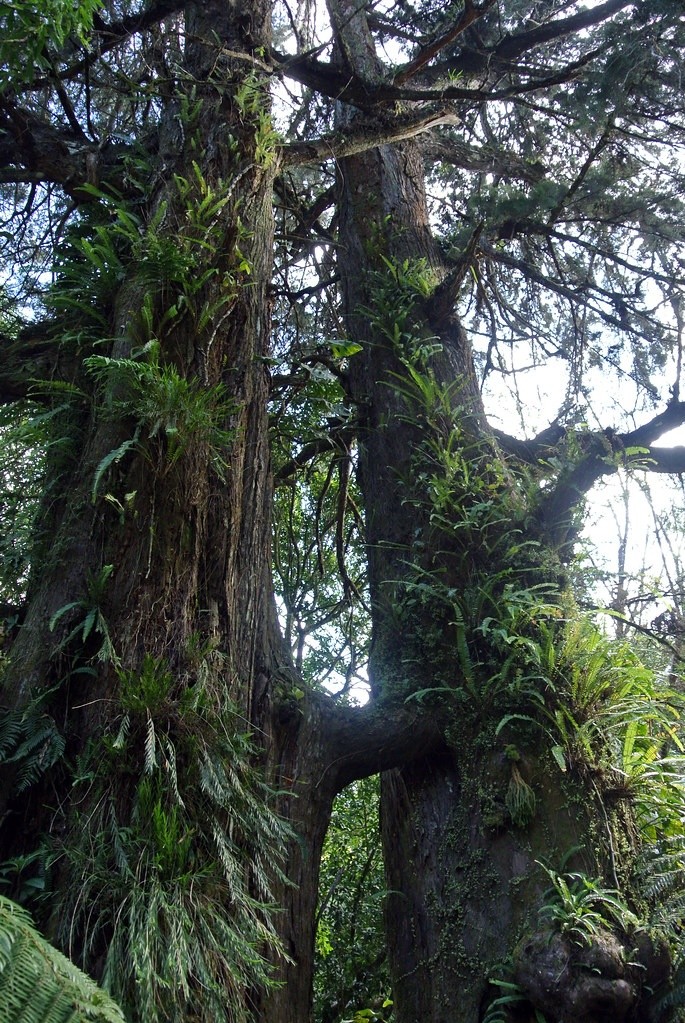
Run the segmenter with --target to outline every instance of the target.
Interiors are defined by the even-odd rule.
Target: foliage
[[[84,974],[40,935],[35,929],[28,914],[21,907],[0,894],[0,1015],[5,1023],[105,1023],[124,1023],[124,1016],[116,1004]]]
[[[40,702],[36,701],[23,711],[3,710],[0,714],[0,764],[10,765],[13,773],[13,788],[16,793],[22,793],[33,784],[46,772],[51,770],[63,755],[65,746],[64,739],[51,716],[41,712]]]
[[[353,783],[336,798],[321,863],[320,898],[317,914],[316,959],[314,1009],[316,1023],[334,1023],[354,1017],[355,1023],[387,1016],[391,1004],[382,997],[389,987],[382,920],[382,902],[385,890],[378,823],[379,780],[377,776]],[[372,1004],[375,1008],[360,1008]]]
[[[501,993],[489,1002],[482,1023],[510,1023],[511,1017],[509,1010],[513,1007],[522,1007],[526,1002],[525,996],[518,985],[512,982],[491,978],[489,983],[498,989]],[[536,1007],[533,1011],[532,1023],[547,1023],[547,1017]]]
[[[246,992],[269,981],[263,950],[277,954],[270,873],[286,838],[255,764],[282,753],[281,649],[267,623],[268,553],[243,540],[254,522],[267,523],[269,453],[261,416],[267,369],[272,369],[276,590],[295,670],[293,718],[307,726],[322,704],[331,718],[364,679],[371,647],[373,683],[384,648],[395,658],[383,694],[398,712],[452,717],[446,740],[463,760],[504,747],[502,796],[521,853],[544,806],[530,766],[597,799],[609,831],[621,818],[656,857],[683,837],[679,696],[574,611],[560,584],[583,496],[600,474],[666,457],[629,437],[654,406],[663,409],[646,430],[648,444],[665,422],[681,422],[683,177],[682,10],[677,0],[618,3],[363,4],[342,18],[337,3],[193,5],[185,17],[163,4],[7,0],[2,9],[0,136],[3,275],[24,325],[17,352],[23,370],[39,352],[34,398],[50,406],[60,388],[70,395],[64,418],[33,444],[24,419],[17,447],[8,416],[1,500],[0,597],[34,602],[9,668],[33,674],[42,692],[1,721],[5,763],[20,786],[40,779],[26,816],[60,840],[56,895],[45,913],[62,916],[62,936],[144,1022],[192,1015],[214,1020],[246,1017]],[[357,804],[326,855],[329,898],[319,924],[321,964],[350,989],[336,935],[365,954],[378,943],[378,907],[361,893],[382,891],[375,846],[355,833]],[[579,941],[611,916],[615,892],[591,877],[554,874],[550,915]],[[140,520],[159,495],[192,518],[195,563],[176,534]],[[176,636],[208,622],[217,642],[204,652],[202,678],[189,675]],[[373,1018],[380,959],[367,989],[344,996],[339,1015]],[[305,727],[292,727],[304,783],[314,774]],[[26,400],[26,377],[3,371],[1,401]],[[392,436],[387,466],[365,463],[369,438]],[[128,493],[107,493],[106,482],[135,459],[136,479]],[[28,847],[0,868],[20,889],[22,869],[39,851]],[[277,193],[276,276],[268,283],[273,177]],[[238,691],[265,732],[252,735],[230,701]],[[59,554],[70,549],[68,594],[49,603],[60,574]],[[73,454],[69,478],[59,478],[51,456],[68,443]],[[366,563],[379,554],[386,573],[367,596]],[[420,110],[446,120],[415,135],[408,121]],[[64,684],[64,663],[78,646],[91,656]],[[263,346],[273,305],[278,342],[274,359]],[[364,485],[364,478],[383,469],[391,496]],[[338,708],[305,691],[329,684],[337,692]],[[280,90],[278,133],[268,107],[271,84]],[[353,178],[376,160],[379,188]],[[27,649],[40,619],[47,637],[44,650]],[[50,559],[36,540],[52,543],[52,525],[60,543]],[[113,567],[121,544],[131,578]],[[266,27],[273,14],[281,34],[276,48]],[[244,646],[250,670],[232,677]],[[212,561],[229,533],[233,554]],[[93,687],[83,702],[75,684],[85,677]],[[551,375],[528,387],[543,363]],[[385,517],[396,531],[368,529]],[[206,489],[187,493],[196,474]]]
[[[34,536],[35,521],[39,506],[42,487],[45,481],[44,473],[46,456],[45,447],[49,432],[49,426],[44,411],[28,402],[21,406],[0,406],[0,520],[4,524],[0,536],[0,601],[17,606],[23,597],[28,579]]]
[[[685,845],[681,834],[664,836],[658,843],[645,844],[636,860],[635,865],[634,887],[644,901],[646,918],[650,926],[667,938],[675,952],[676,965],[682,972],[683,952],[681,939],[683,923],[685,919]]]
[[[83,363],[103,386],[108,417],[132,419],[136,425],[134,436],[106,455],[97,468],[93,483],[93,500],[97,497],[100,481],[109,468],[123,457],[132,446],[141,447],[151,461],[156,455],[154,441],[165,441],[164,460],[171,467],[195,445],[206,445],[212,453],[215,467],[223,473],[227,467],[222,457],[234,437],[234,433],[224,425],[236,410],[235,404],[227,398],[224,385],[204,386],[198,378],[186,378],[173,365],[160,363],[160,348],[158,342],[149,342],[132,358],[115,358],[103,356],[91,356]]]
[[[73,232],[71,249],[65,248],[65,259],[50,302],[57,308],[84,310],[97,316],[97,307],[87,292],[94,288],[100,301],[107,299],[122,282],[130,265],[135,266],[135,278],[142,288],[132,327],[141,345],[157,337],[163,329],[172,330],[184,316],[191,315],[201,330],[222,310],[227,312],[244,277],[250,273],[250,266],[240,249],[240,237],[245,231],[239,231],[225,268],[219,269],[215,259],[219,246],[226,243],[222,213],[230,202],[231,185],[221,182],[212,187],[206,180],[198,163],[192,160],[190,177],[174,175],[175,195],[159,203],[147,219],[141,215],[131,203],[91,186],[86,189],[100,206],[97,216],[88,217]],[[85,263],[86,277],[80,281],[72,268],[74,263]],[[206,297],[209,282],[219,286],[212,299]],[[165,228],[172,217],[178,230],[172,235]]]
[[[533,637],[526,647],[524,662],[519,665],[519,692],[528,698],[530,711],[505,714],[498,723],[497,733],[531,725],[544,730],[549,738],[549,752],[561,771],[580,771],[592,776],[596,790],[613,799],[630,801],[644,842],[656,843],[671,834],[682,834],[682,744],[679,736],[682,695],[665,685],[656,673],[644,666],[626,641],[611,640],[591,620],[579,615],[566,622],[557,642],[551,642],[549,628],[541,623],[537,642]]]
[[[274,501],[274,574],[286,642],[291,650],[294,664],[307,683],[334,692],[344,699],[365,688],[369,624],[365,559],[362,546],[363,529],[358,482],[355,477],[356,447],[343,438],[328,443],[329,431],[349,427],[350,418],[339,379],[326,366],[318,366],[304,376],[297,393],[282,401],[276,389],[272,397],[271,415],[277,488]],[[336,369],[345,365],[356,352],[345,345],[332,344],[329,356]],[[310,459],[302,472],[294,471],[298,451],[311,445],[322,445],[322,453]]]
[[[88,969],[101,968],[103,982],[132,1018],[169,1023],[185,1020],[191,1006],[196,1019],[214,1022],[248,1020],[244,993],[253,985],[268,985],[271,977],[264,950],[279,950],[269,905],[287,830],[270,805],[273,797],[251,764],[254,748],[222,691],[210,693],[201,681],[180,687],[166,664],[147,655],[139,674],[121,671],[121,713],[80,759],[75,783],[84,803],[60,854],[72,883],[62,896],[59,938]],[[126,809],[123,794],[128,791],[130,805]]]
[[[382,268],[374,272],[371,279],[372,306],[363,310],[376,331],[390,343],[400,356],[406,367],[412,372],[412,366],[425,364],[426,360],[435,349],[436,338],[426,335],[422,314],[421,304],[433,291],[437,282],[435,275],[424,257],[395,261],[382,252],[382,244],[379,238],[376,243]]]
[[[427,361],[436,348],[405,340],[402,373],[397,373],[392,386],[405,405],[401,416],[421,430],[411,460],[411,478],[405,481],[405,503],[416,507],[424,523],[413,540],[403,579],[396,580],[396,601],[399,614],[417,618],[417,631],[425,637],[416,655],[419,662],[427,657],[437,629],[447,630],[457,659],[458,675],[454,674],[454,659],[450,657],[450,669],[436,664],[434,674],[443,685],[417,690],[412,697],[420,700],[431,692],[451,693],[482,708],[496,695],[520,693],[528,680],[522,670],[540,623],[549,622],[549,640],[562,613],[556,584],[548,579],[556,566],[545,562],[540,543],[527,536],[523,515],[525,479],[516,479],[487,439],[476,440],[459,403],[462,380],[440,385]]]
[[[534,819],[536,808],[536,797],[534,791],[524,778],[514,760],[520,757],[517,750],[515,758],[511,756],[511,747],[508,747],[505,753],[511,762],[511,776],[505,796],[505,805],[512,823],[516,826],[524,828]]]
[[[624,932],[634,929],[639,923],[638,918],[629,908],[618,890],[606,887],[598,880],[577,872],[561,875],[540,864],[551,880],[551,887],[546,894],[543,905],[540,910],[540,916],[549,920],[553,927],[576,944],[586,947],[605,930],[618,926]]]
[[[254,159],[256,163],[266,168],[272,167],[276,159],[276,146],[280,139],[279,134],[273,126],[271,114],[265,101],[265,91],[263,81],[257,73],[251,73],[244,79],[236,93],[236,103],[243,118],[252,120],[255,125],[254,142]]]
[[[101,644],[95,656],[99,660],[105,662],[118,660],[103,610],[103,606],[107,584],[113,570],[113,565],[104,565],[97,574],[89,573],[86,584],[86,597],[62,606],[52,615],[49,625],[50,630],[54,631],[59,621],[65,616],[73,617],[73,612],[83,613],[83,618],[70,628],[69,633],[60,640],[59,649],[63,650],[74,640],[78,640],[81,646],[85,646],[91,635],[101,637]]]
[[[5,0],[0,7],[3,28],[0,44],[0,91],[15,83],[31,81],[38,72],[52,69],[48,48],[61,49],[70,38],[85,43],[95,15],[102,6],[102,0],[81,0],[77,3],[71,3],[64,0],[50,0],[37,3],[32,0]]]
[[[392,1011],[393,1002],[389,999],[385,999],[380,1007],[380,1011],[370,1008],[362,1009],[355,1012],[353,1017],[342,1022],[344,1023],[387,1023],[387,1019]]]

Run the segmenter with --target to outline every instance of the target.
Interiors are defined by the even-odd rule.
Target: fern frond
[[[151,774],[157,766],[156,751],[156,732],[153,717],[148,718],[145,742],[145,753],[144,770],[146,774]]]
[[[125,1023],[123,1014],[114,1001],[88,977],[79,970],[61,953],[47,942],[33,926],[30,916],[10,900],[0,895],[0,1018],[5,1023],[103,1023]]]
[[[116,448],[103,457],[97,467],[92,486],[91,499],[94,504],[98,495],[99,485],[102,478],[111,466],[119,463],[128,452],[137,445],[139,438],[139,431],[137,428],[133,437],[126,440]]]
[[[4,762],[16,764],[18,768],[13,787],[18,794],[33,784],[62,757],[65,746],[64,737],[60,734],[53,719],[46,715],[23,715],[20,721],[20,734],[14,739],[23,737],[23,741],[18,744],[11,756],[7,756],[7,750],[4,758]]]
[[[22,734],[22,716],[21,712],[11,711],[4,711],[0,716],[0,763],[5,762],[12,750],[16,749]]]
[[[172,793],[177,803],[181,808],[185,808],[185,804],[179,789],[176,755],[174,744],[168,735],[161,735],[160,742],[164,756],[164,765],[167,775]]]

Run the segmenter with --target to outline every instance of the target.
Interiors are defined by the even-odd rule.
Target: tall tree
[[[674,739],[675,712],[633,658],[576,618],[564,581],[587,492],[620,465],[674,474],[685,470],[685,450],[655,443],[685,419],[680,397],[684,122],[680,70],[685,21],[677,0],[612,0],[590,7],[566,2],[455,4],[286,3],[248,0],[64,5],[58,0],[47,11],[19,3],[6,12],[0,104],[0,175],[5,197],[6,320],[0,394],[7,409],[5,515],[22,512],[7,544],[18,570],[2,569],[6,619],[3,683],[3,859],[24,871],[37,863],[50,893],[40,901],[45,931],[117,995],[132,1020],[306,1019],[309,1012],[319,863],[334,796],[353,780],[381,771],[390,966],[398,1021],[481,1020],[494,996],[488,980],[508,963],[517,997],[552,1021],[646,1018],[647,992],[667,980],[667,949],[636,926],[650,899],[636,887],[638,856],[682,834],[672,762],[646,770]],[[553,405],[537,411],[526,366],[551,367]],[[522,429],[498,420],[508,382]],[[364,707],[349,698],[361,675],[371,694]]]

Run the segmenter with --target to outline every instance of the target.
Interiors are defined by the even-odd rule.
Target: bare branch
[[[314,140],[286,145],[281,148],[281,158],[284,166],[300,165],[330,158],[341,159],[383,145],[393,144],[415,136],[440,124],[456,124],[459,120],[455,112],[447,106],[424,108],[418,113],[402,114],[391,117],[381,113],[362,124],[356,121],[354,130],[345,133],[339,132],[331,133]]]
[[[394,84],[399,86],[411,78],[435,56],[453,42],[472,24],[481,18],[494,5],[494,0],[486,0],[482,7],[474,7],[472,0],[465,0],[464,9],[454,26],[445,33],[423,47],[415,58],[401,68],[394,78]]]

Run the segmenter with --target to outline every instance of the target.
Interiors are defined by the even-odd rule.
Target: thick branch
[[[478,50],[466,47],[448,59],[427,69],[423,79],[427,84],[444,80],[450,72],[460,72],[473,76],[487,72],[501,74],[514,70],[513,63],[526,53],[530,52],[547,43],[563,39],[576,32],[581,32],[604,22],[623,9],[633,6],[633,0],[612,0],[598,7],[588,9],[570,17],[542,24],[528,31],[508,35],[492,46]],[[587,59],[581,58],[581,64]]]
[[[321,700],[320,713],[326,720],[326,736],[330,760],[318,784],[333,785],[336,792],[340,791],[352,781],[403,765],[425,756],[444,744],[443,729],[446,722],[446,714],[441,714],[439,708],[433,707],[429,710],[404,702],[396,706],[383,701],[372,701],[363,707],[340,706],[329,697],[312,694],[312,698]]]
[[[31,335],[27,332],[15,341],[0,335],[0,346],[2,350],[2,359],[0,363],[0,403],[7,404],[29,398],[35,401],[40,384],[55,380],[67,381],[73,378],[74,367],[69,367],[60,351],[58,343],[43,335],[39,325]]]
[[[550,456],[562,438],[567,435],[567,429],[558,423],[554,423],[531,440],[523,440],[493,428],[493,433],[500,447],[508,454],[512,455],[524,464],[537,465],[540,460]]]
[[[464,8],[455,25],[436,39],[422,47],[417,56],[403,67],[395,76],[394,81],[396,85],[401,85],[414,75],[440,52],[452,43],[472,24],[479,19],[493,6],[494,0],[487,0],[482,7],[474,7],[472,0],[465,0]]]
[[[344,102],[363,110],[371,111],[383,104],[388,104],[405,99],[409,100],[486,99],[488,94],[465,88],[457,88],[429,90],[404,89],[370,79],[359,74],[351,75],[338,67],[311,57],[291,56],[273,51],[271,55],[284,75],[330,98]]]
[[[544,496],[539,507],[541,523],[545,532],[557,542],[566,542],[571,528],[574,509],[599,479],[615,472],[622,466],[663,473],[685,473],[685,447],[655,447],[654,443],[667,432],[685,423],[685,402],[672,402],[664,411],[636,430],[619,435],[608,429],[600,432],[574,434],[574,444],[583,452],[579,460],[563,473]]]
[[[603,4],[589,7],[570,17],[542,24],[529,31],[507,36],[493,49],[498,58],[509,60],[514,59],[544,44],[564,38],[576,33],[598,25],[609,19],[615,14],[634,5],[634,0],[609,0]]]
[[[283,465],[274,475],[274,480],[277,485],[286,481],[308,463],[320,455],[331,451],[346,452],[355,436],[355,430],[350,426],[331,431],[329,435],[320,437],[305,445],[300,452]]]
[[[629,433],[622,435],[619,439],[624,448],[647,446],[651,445],[669,431],[678,427],[685,423],[685,402],[671,402],[663,412],[652,418],[649,422]]]
[[[118,21],[107,24],[98,18],[94,24],[95,31],[101,42],[98,52],[102,52],[103,47],[110,47],[123,41],[132,35],[150,28],[171,15],[177,13],[185,7],[185,0],[158,0],[158,3],[145,4],[142,10],[134,14],[128,15]]]
[[[440,162],[474,172],[497,174],[507,178],[514,178],[538,183],[545,175],[547,169],[538,161],[526,161],[516,154],[506,150],[498,150],[488,147],[472,146],[460,140],[451,138],[447,139],[430,138],[422,147],[424,156],[436,162]]]
[[[651,446],[639,461],[645,460],[643,467],[646,471],[670,474],[685,474],[685,445],[666,448]]]
[[[384,145],[396,143],[415,136],[438,125],[458,123],[458,117],[450,108],[442,106],[402,115],[390,116],[380,113],[363,124],[355,120],[355,129],[345,133],[335,132],[314,140],[284,146],[281,151],[283,166],[312,163],[331,158],[340,159]]]
[[[439,89],[407,89],[397,85],[371,79],[317,60],[309,55],[293,57],[273,51],[270,55],[285,75],[318,92],[366,110],[378,105],[401,101],[434,101],[467,100],[471,102],[494,101],[563,84],[574,77],[592,55],[587,55],[550,73],[544,72],[533,82],[512,84],[500,90],[449,86]],[[567,18],[541,25],[529,31],[507,36],[494,46],[480,51],[465,49],[440,68],[433,69],[433,80],[446,74],[448,70],[460,71],[472,76],[486,71],[499,74],[510,71],[511,61],[544,44],[600,24],[620,11],[633,5],[633,0],[610,0],[603,4]]]
[[[114,184],[121,176],[121,166],[124,147],[117,145],[100,146],[67,129],[61,129],[18,106],[3,96],[0,100],[0,180],[4,182],[49,182],[61,185],[71,195],[83,184],[98,185],[102,180]]]
[[[482,220],[474,230],[462,254],[454,266],[432,294],[427,304],[429,317],[432,327],[438,331],[443,329],[449,318],[453,314],[454,306],[465,277],[475,260],[479,241],[484,225]]]

